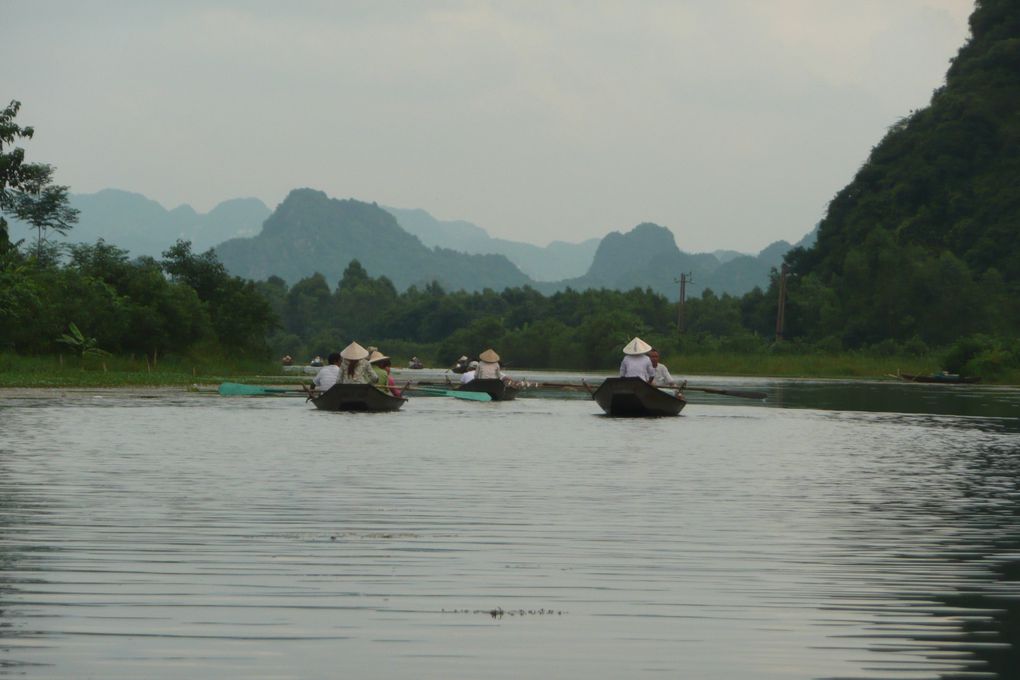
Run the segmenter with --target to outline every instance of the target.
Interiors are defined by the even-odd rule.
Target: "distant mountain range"
[[[530,285],[546,294],[565,289],[650,287],[674,300],[679,296],[677,280],[682,272],[690,276],[687,291],[692,298],[709,288],[718,294],[742,295],[757,286],[767,287],[771,269],[779,267],[791,244],[778,240],[754,256],[729,250],[692,254],[679,250],[672,231],[651,223],[640,224],[627,233],[611,232],[601,239],[591,239],[578,243],[554,242],[544,247],[492,237],[482,228],[467,221],[440,221],[422,209],[387,208],[355,200],[337,200],[313,189],[296,189],[273,211],[255,197],[225,201],[204,215],[185,205],[170,210],[137,193],[108,189],[92,194],[72,194],[71,205],[80,210],[80,219],[66,240],[91,243],[100,238],[133,254],[158,257],[178,239],[190,240],[196,253],[212,248],[231,273],[257,280],[277,275],[291,284],[318,271],[335,284],[351,259],[358,259],[372,276],[387,275],[400,290],[437,279],[447,290],[475,290]],[[12,236],[32,238],[30,229],[12,220]],[[813,229],[798,245],[812,245],[816,233]]]
[[[330,199],[324,192],[309,189],[298,189],[292,191],[265,222],[262,231],[256,237],[231,239],[216,247],[216,254],[230,272],[246,278],[261,280],[275,274],[291,284],[316,272],[322,273],[331,285],[336,285],[351,260],[356,258],[372,276],[386,275],[401,290],[413,285],[424,286],[435,279],[447,290],[480,290],[484,288],[502,289],[528,284],[531,280],[501,255],[472,255],[441,248],[428,248],[417,238],[401,228],[393,216],[376,205],[353,200]]]
[[[191,240],[194,252],[202,252],[230,238],[256,235],[271,212],[262,201],[256,198],[243,198],[224,201],[208,213],[198,213],[190,206],[185,204],[171,210],[140,194],[114,189],[105,189],[93,194],[71,194],[70,204],[80,211],[79,221],[69,233],[66,240],[73,242],[94,242],[100,238],[127,251],[135,256],[148,255],[157,258],[179,239]],[[26,225],[22,225],[25,229],[24,234],[31,234]],[[16,221],[11,221],[15,228],[20,224]],[[12,230],[12,237],[19,232]]]
[[[403,209],[383,207],[394,216],[404,229],[417,237],[427,246],[436,246],[474,254],[496,253],[504,255],[523,272],[536,281],[555,281],[583,275],[590,266],[601,239],[594,238],[578,243],[554,241],[545,247],[525,243],[493,238],[481,227],[466,221],[440,221],[422,209]]]

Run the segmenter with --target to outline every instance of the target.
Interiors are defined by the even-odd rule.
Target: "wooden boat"
[[[686,400],[681,396],[666,392],[649,384],[640,378],[607,378],[591,396],[608,415],[623,417],[642,417],[677,416],[686,404]]]
[[[509,385],[502,380],[494,378],[492,379],[476,379],[460,385],[457,389],[460,391],[479,392],[483,392],[488,393],[493,401],[506,401],[513,400],[519,391],[518,389]]]
[[[376,387],[366,384],[342,384],[338,383],[322,394],[312,399],[312,403],[320,410],[333,411],[351,411],[372,412],[395,411],[399,410],[407,400],[401,397],[397,397],[384,393]]]
[[[897,377],[908,382],[929,383],[956,384],[974,384],[980,382],[981,378],[979,377],[962,376],[957,374],[942,372],[942,373],[927,375],[917,375],[898,373]]]

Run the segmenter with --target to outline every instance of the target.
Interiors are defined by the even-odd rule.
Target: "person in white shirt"
[[[467,366],[467,370],[460,375],[460,383],[465,384],[475,379],[478,362],[476,361],[470,361]]]
[[[511,379],[501,371],[500,364],[500,357],[493,349],[489,348],[479,355],[479,362],[475,372],[475,379],[498,379],[506,381]]]
[[[675,385],[675,381],[664,364],[659,362],[660,354],[654,347],[648,354],[654,369],[654,385],[662,387]]]
[[[655,380],[655,370],[647,353],[653,350],[650,345],[636,336],[623,349],[625,356],[621,363],[619,373],[620,377],[636,377],[651,383]]]
[[[312,387],[320,392],[324,392],[330,388],[338,381],[341,361],[341,355],[337,352],[329,353],[328,360],[328,364],[320,369],[314,377]]]

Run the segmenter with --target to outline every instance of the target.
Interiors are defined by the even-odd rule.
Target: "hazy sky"
[[[670,227],[683,251],[757,250],[778,239],[796,241],[809,231],[893,122],[928,103],[933,89],[943,84],[948,63],[967,38],[972,0],[701,0],[593,2],[337,2],[0,0],[0,107],[13,98],[23,103],[18,123],[36,127],[36,137],[25,144],[29,159],[55,164],[57,181],[82,194],[110,187],[139,192],[170,208],[186,202],[201,212],[228,198],[256,196],[273,208],[296,186],[401,208],[423,208],[439,218],[471,220],[495,236],[544,244],[552,240],[578,241],[649,221]]]

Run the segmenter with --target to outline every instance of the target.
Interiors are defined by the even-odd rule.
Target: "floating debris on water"
[[[560,616],[564,614],[564,611],[544,608],[536,609],[516,609],[504,610],[501,606],[496,608],[487,610],[455,609],[450,610],[442,609],[441,613],[464,614],[484,614],[489,616],[494,619],[501,619],[505,616]]]

